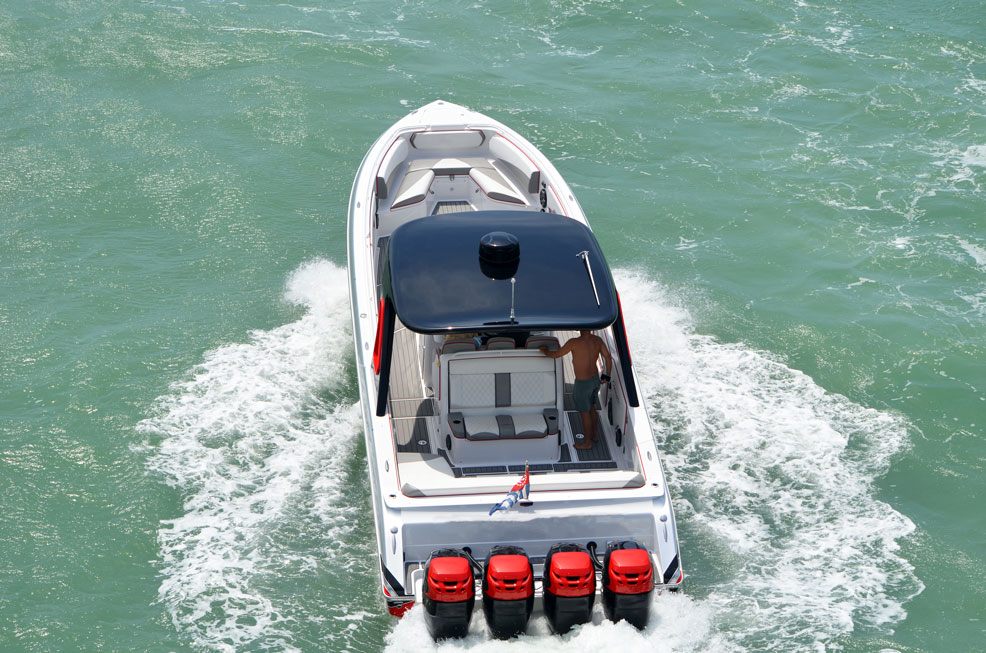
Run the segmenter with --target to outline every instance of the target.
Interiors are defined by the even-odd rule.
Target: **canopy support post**
[[[389,392],[389,382],[391,367],[395,326],[395,313],[391,299],[387,296],[382,303],[383,309],[378,319],[382,320],[383,325],[380,346],[380,362],[379,381],[377,391],[377,397],[376,416],[381,417],[386,415]]]
[[[639,407],[639,400],[632,367],[622,308],[619,296],[617,292],[617,299],[619,311],[617,320],[614,324],[614,334],[623,378],[623,382],[627,395],[628,402],[631,407]]]

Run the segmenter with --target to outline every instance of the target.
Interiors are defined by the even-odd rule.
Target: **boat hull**
[[[450,429],[454,413],[450,394],[458,368],[477,376],[476,366],[495,366],[499,375],[548,374],[537,349],[524,348],[521,336],[507,332],[518,343],[500,352],[480,334],[484,349],[473,354],[445,352],[441,337],[405,330],[391,335],[396,358],[403,356],[405,370],[394,375],[380,375],[381,307],[388,306],[389,239],[400,239],[400,226],[450,209],[476,211],[461,219],[481,219],[493,211],[527,211],[533,220],[540,213],[557,213],[588,227],[585,215],[565,181],[547,158],[524,138],[500,122],[447,102],[432,102],[394,124],[371,147],[359,167],[349,201],[348,248],[354,348],[383,595],[392,613],[399,617],[411,602],[421,599],[425,564],[435,549],[457,548],[481,559],[501,543],[524,547],[539,580],[547,550],[559,542],[604,548],[611,541],[636,540],[650,552],[659,591],[677,589],[683,580],[674,515],[662,466],[645,409],[636,398],[636,381],[622,331],[622,312],[615,325],[596,331],[616,354],[614,380],[599,400],[602,439],[610,458],[587,461],[572,445],[579,426],[562,393],[572,379],[559,358],[556,382],[558,410],[564,416],[556,434],[540,434],[547,444],[517,439],[493,446]],[[531,465],[531,500],[491,515],[490,510],[523,474],[527,454],[541,460]],[[549,340],[575,334],[562,330],[536,333],[526,336],[530,348],[539,333]],[[541,609],[541,582],[536,583],[535,612]],[[542,435],[556,435],[557,446]]]

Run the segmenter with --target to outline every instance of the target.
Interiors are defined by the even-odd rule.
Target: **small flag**
[[[491,517],[494,512],[501,510],[509,510],[518,501],[522,499],[526,500],[529,495],[530,486],[529,465],[525,461],[525,470],[523,478],[515,484],[504,498],[490,509],[489,514]]]

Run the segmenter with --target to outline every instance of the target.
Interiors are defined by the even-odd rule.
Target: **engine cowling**
[[[573,543],[557,543],[550,548],[545,559],[543,578],[543,598],[545,615],[553,632],[564,634],[576,625],[590,622],[595,596],[595,570],[589,553],[584,547]]]
[[[470,621],[475,603],[475,588],[473,571],[469,560],[464,552],[454,549],[444,549],[433,552],[425,568],[425,589],[423,596],[426,626],[433,639],[461,638],[467,635]]]
[[[633,541],[609,542],[604,561],[603,578],[603,597],[604,611],[607,618],[615,622],[624,620],[639,629],[646,628],[649,618],[649,611],[654,585],[654,571],[650,554],[644,547]]]
[[[534,598],[534,586],[533,567],[527,554],[521,547],[506,545],[493,546],[484,564],[483,589],[483,605],[487,623],[493,636],[499,639],[508,639],[524,632],[533,610]]]

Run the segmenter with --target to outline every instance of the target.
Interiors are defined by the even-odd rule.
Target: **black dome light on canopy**
[[[519,242],[516,236],[510,233],[502,231],[493,231],[485,235],[480,239],[479,254],[479,263],[483,274],[493,280],[506,280],[514,277],[517,271],[520,259],[520,251]]]

